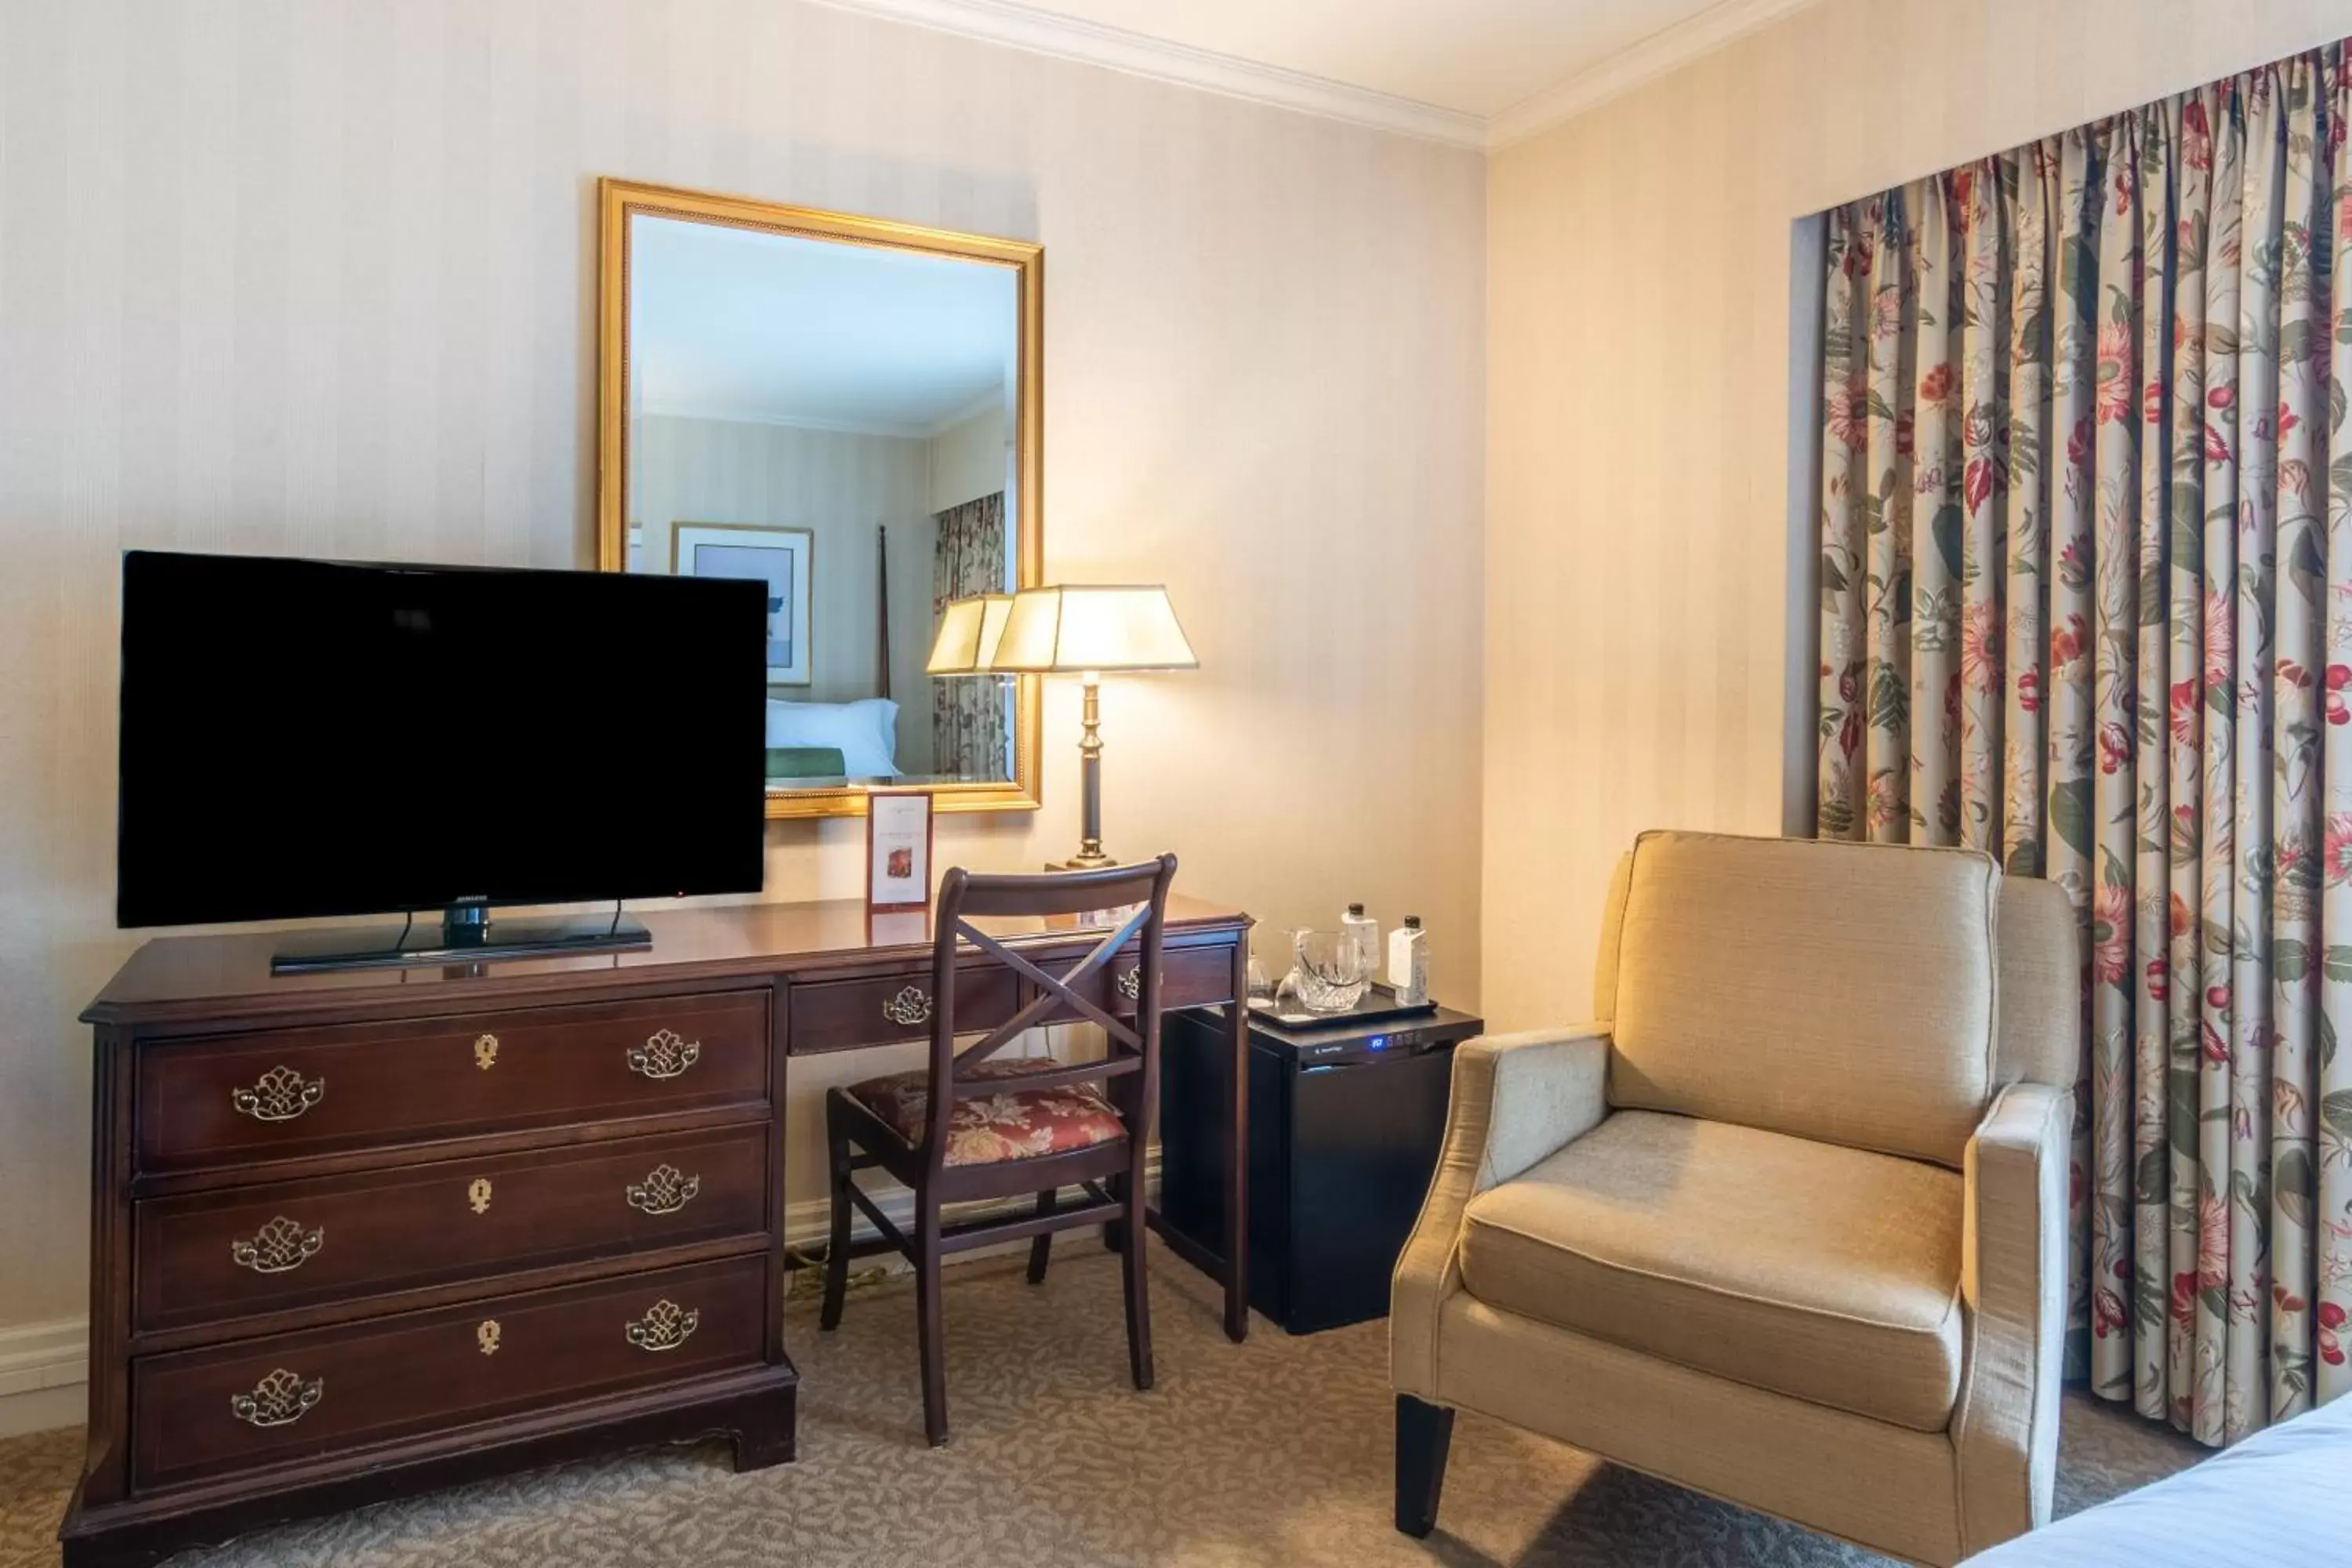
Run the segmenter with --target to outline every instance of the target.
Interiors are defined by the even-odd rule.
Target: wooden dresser
[[[142,946],[84,1015],[96,1034],[89,1442],[83,1480],[60,1533],[69,1565],[136,1563],[261,1525],[615,1446],[723,1436],[741,1470],[793,1458],[796,1374],[782,1344],[783,1090],[787,1056],[919,1039],[929,1019],[927,938],[920,915],[879,938],[857,903],[673,911],[650,917],[651,951],[448,967],[271,977],[272,933],[161,939]],[[1164,984],[1170,1006],[1231,998],[1246,963],[1246,916],[1181,900],[1171,905]],[[983,1028],[1027,999],[993,964],[958,994],[959,1016]],[[1030,952],[1088,946],[1084,929],[1006,922],[1005,939]],[[1238,1269],[1226,1279],[1240,1320]]]

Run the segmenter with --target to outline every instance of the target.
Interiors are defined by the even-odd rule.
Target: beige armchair
[[[2055,1462],[2063,1319],[2068,1148],[2080,1040],[2076,922],[2062,893],[1969,852],[1653,832],[1619,865],[1602,931],[1593,1025],[1475,1040],[1455,1053],[1449,1128],[1431,1192],[1394,1276],[1391,1324],[1399,1529],[1423,1536],[1434,1522],[1454,1410],[1470,1409],[1686,1486],[1923,1564],[1947,1564],[2048,1521]]]

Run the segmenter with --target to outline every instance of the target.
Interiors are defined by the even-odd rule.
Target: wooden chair
[[[1044,875],[974,875],[950,868],[938,896],[933,962],[931,1050],[928,1067],[828,1090],[825,1110],[833,1197],[822,1328],[836,1328],[845,1300],[853,1205],[915,1267],[926,1430],[933,1447],[948,1441],[940,1316],[940,1267],[944,1255],[1022,1237],[1033,1237],[1027,1278],[1043,1282],[1054,1231],[1104,1222],[1120,1235],[1131,1376],[1139,1391],[1153,1384],[1145,1270],[1144,1157],[1158,1092],[1163,922],[1175,858],[1133,865]],[[1076,965],[1055,976],[975,926],[967,918],[1065,916],[1137,906]],[[1014,972],[1033,994],[1005,1023],[959,1053],[955,1011],[959,953],[965,943]],[[1051,1058],[992,1059],[1004,1046],[1040,1023],[1073,1017],[1099,1026],[1110,1047],[1105,1059],[1071,1065]],[[879,1168],[914,1191],[913,1235],[900,1231],[853,1178],[856,1170]],[[1034,1194],[1033,1214],[941,1226],[943,1205]],[[1131,983],[1107,971],[1131,940],[1140,950]],[[1133,987],[1132,1020],[1118,1017],[1101,1003]],[[1062,1207],[1059,1190],[1078,1184],[1087,1201]]]

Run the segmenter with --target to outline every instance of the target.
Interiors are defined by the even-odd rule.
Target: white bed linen
[[[772,699],[767,701],[766,744],[770,747],[837,747],[844,754],[845,776],[855,778],[898,777],[895,751],[898,703],[885,699],[868,699],[842,703],[797,702]]]
[[[2085,1568],[2095,1563],[2155,1568],[2337,1568],[2352,1563],[2352,1398],[2346,1398],[2262,1433],[2184,1471],[1966,1560],[1968,1568]]]

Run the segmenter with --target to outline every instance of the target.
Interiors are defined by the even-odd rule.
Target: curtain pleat
[[[941,773],[982,781],[1010,779],[1008,677],[984,676],[934,680],[934,767]],[[1003,493],[996,492],[961,504],[934,515],[934,636],[950,599],[1008,591]]]
[[[2352,1009],[2352,441],[2332,342],[2352,341],[2352,285],[2332,260],[2352,221],[2352,167],[2342,146],[2352,93],[2339,45],[1870,197],[1829,213],[1824,298],[1819,830],[1824,837],[1974,847],[2066,889],[2083,921],[2086,1053],[2077,1095],[2068,1367],[2100,1393],[2218,1446],[2352,1387],[2352,1065],[2336,1047]]]

